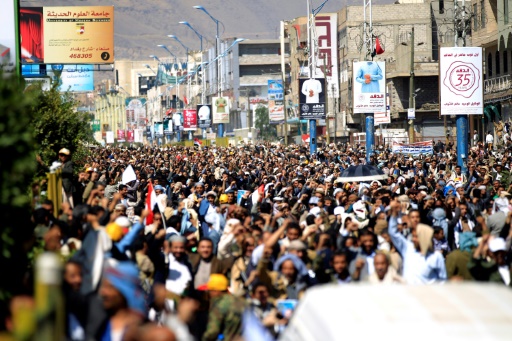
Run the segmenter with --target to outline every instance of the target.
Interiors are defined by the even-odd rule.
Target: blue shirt
[[[391,217],[389,221],[389,234],[394,245],[403,258],[403,278],[410,284],[426,284],[446,281],[447,277],[446,269],[444,259],[440,252],[431,252],[424,256],[417,250],[412,242],[407,240],[397,229],[398,223],[396,217]]]

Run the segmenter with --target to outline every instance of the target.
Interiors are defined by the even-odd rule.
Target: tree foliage
[[[31,225],[30,218],[30,200],[29,189],[36,169],[35,154],[35,148],[36,144],[33,125],[34,115],[33,107],[37,101],[37,95],[33,93],[24,93],[24,83],[15,77],[5,78],[0,71],[0,156],[0,208],[0,273],[5,274],[0,277],[0,302],[11,292],[15,292],[20,285],[24,271],[24,254],[23,243],[30,234]]]
[[[54,87],[48,91],[41,91],[38,96],[37,103],[34,107],[34,118],[33,123],[35,134],[35,139],[38,145],[38,151],[45,163],[50,164],[57,159],[58,151],[62,148],[67,148],[72,152],[73,160],[79,165],[87,153],[87,144],[94,143],[93,134],[90,124],[90,118],[87,113],[76,110],[77,103],[69,93],[61,93]]]
[[[269,124],[269,117],[268,108],[263,106],[258,106],[255,111],[256,116],[255,127],[259,130],[260,134],[259,137],[264,140],[275,140],[277,137],[277,130],[275,126]]]

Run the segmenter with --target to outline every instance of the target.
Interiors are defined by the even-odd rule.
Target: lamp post
[[[414,65],[415,61],[414,60],[415,40],[415,36],[414,25],[411,29],[410,54],[410,68],[409,91],[409,109],[413,109],[415,112],[415,99],[416,95],[415,86],[415,69]],[[410,144],[415,142],[414,119],[408,119],[408,132]],[[419,46],[425,43],[421,42],[416,45]],[[404,42],[403,41],[402,45],[410,45]]]
[[[176,69],[175,79],[175,83],[177,99],[175,103],[175,108],[176,110],[179,109],[179,87],[177,71]],[[167,46],[162,44],[159,44],[158,47],[162,48],[168,52],[174,59],[174,64],[176,67],[177,62],[177,58],[175,54],[173,54]],[[171,88],[167,88],[167,89],[169,92],[169,94],[172,87]],[[179,140],[179,135],[178,138]]]
[[[205,101],[205,89],[204,74],[204,70],[202,66],[203,62],[203,36],[199,33],[186,21],[181,21],[180,24],[183,24],[190,28],[199,38],[200,39],[200,43],[201,63],[201,71],[202,79],[201,83],[202,87],[201,86],[202,91],[201,102],[203,105]]]
[[[187,94],[189,100],[190,98],[190,88],[189,63],[189,51],[190,49],[182,43],[180,39],[177,36],[173,35],[169,35],[167,36],[177,41],[186,51],[186,59],[187,79],[187,89],[188,87]],[[191,139],[191,134],[189,136]]]
[[[161,60],[155,55],[149,55],[149,57],[154,59],[156,61],[161,62]]]
[[[210,14],[203,6],[196,5],[192,7],[199,10],[200,10],[207,14],[216,24],[216,37],[215,52],[215,56],[220,56],[220,40],[219,25],[221,22]],[[221,58],[218,58],[216,66],[217,66],[216,70],[217,82],[217,96],[220,97],[222,88],[221,87],[220,75],[221,71]],[[223,136],[224,125],[222,123],[218,125],[218,132],[219,138]],[[203,75],[204,78],[204,72]]]

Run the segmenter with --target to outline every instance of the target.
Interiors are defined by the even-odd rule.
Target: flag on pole
[[[184,97],[184,101],[185,105],[188,105],[189,103],[189,101],[187,97],[185,95]]]
[[[151,183],[149,183],[147,191],[146,202],[145,208],[149,211],[149,213],[146,219],[145,225],[149,225],[153,223],[153,210],[155,206],[156,204],[157,206],[157,199],[156,194]]]
[[[373,47],[372,56],[373,58],[375,55],[379,55],[384,53],[385,52],[384,48],[381,43],[378,37],[375,37],[375,42]]]
[[[195,138],[194,139],[194,145],[200,146],[201,144],[202,146],[202,141],[200,141],[197,137]]]
[[[128,166],[125,170],[122,175],[122,184],[126,184],[137,179],[133,167],[130,165],[128,165]]]

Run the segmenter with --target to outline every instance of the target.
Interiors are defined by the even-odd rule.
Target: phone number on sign
[[[92,58],[92,54],[71,54],[70,53],[69,58]]]

